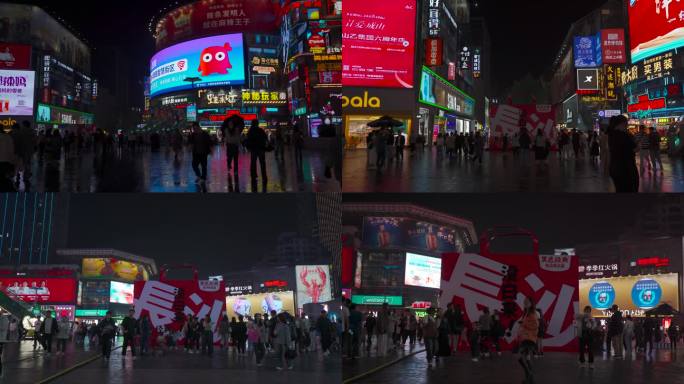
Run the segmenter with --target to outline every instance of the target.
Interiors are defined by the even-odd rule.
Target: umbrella
[[[368,123],[368,126],[372,128],[387,127],[391,127],[391,128],[404,126],[404,123],[389,116],[384,116],[379,119],[372,122]]]
[[[665,317],[671,317],[680,315],[681,313],[673,308],[671,305],[667,304],[662,304],[657,307],[647,311],[646,312],[647,315]]]
[[[227,124],[232,121],[237,128],[243,128],[245,125],[244,120],[241,116],[237,115],[233,115],[229,117],[224,121]]]

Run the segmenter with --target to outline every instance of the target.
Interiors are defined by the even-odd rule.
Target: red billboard
[[[601,42],[603,54],[603,64],[622,64],[626,63],[627,57],[626,58],[625,38],[624,29],[605,29],[601,31]]]
[[[521,127],[525,127],[533,141],[539,130],[541,130],[554,148],[558,140],[558,133],[555,128],[556,116],[556,110],[553,106],[545,105],[528,104],[522,105],[492,104],[489,111],[491,120],[489,138],[489,150],[501,150],[504,134],[511,138],[520,132]]]
[[[397,0],[389,2],[379,1],[346,0],[344,4],[343,17],[343,86],[399,88],[414,88],[414,69],[416,4],[416,0]]]
[[[29,303],[37,303],[41,304],[52,303],[58,303],[63,304],[76,302],[77,287],[77,283],[75,279],[39,278],[0,278],[0,289],[7,293],[9,296],[17,298],[22,301]]]
[[[30,69],[31,65],[31,46],[5,43],[0,42],[0,69],[10,69],[15,70],[26,69]]]
[[[166,280],[166,271],[164,269],[160,274],[160,281],[139,281],[135,283],[134,294],[135,300],[135,316],[138,320],[143,314],[147,314],[156,332],[162,329],[174,332],[180,332],[189,314],[202,319],[208,314],[214,326],[214,340],[219,342],[218,324],[226,309],[225,282],[215,280],[198,280],[196,270],[192,280]]]
[[[438,66],[442,65],[443,61],[443,43],[442,39],[435,38],[437,39],[426,39],[425,46],[426,51],[425,54],[425,62],[427,66]]]
[[[632,62],[635,62],[684,46],[684,16],[684,2],[669,0],[656,1],[652,0],[628,0],[629,11],[630,43]]]
[[[237,32],[255,32],[266,33],[276,30],[276,10],[270,0],[214,0],[212,1],[198,1],[188,5],[177,8],[160,19],[156,27],[156,40],[157,48],[162,48],[178,42],[197,37],[213,35],[219,35]]]
[[[578,257],[567,255],[552,256],[540,255],[538,251],[538,239],[528,231],[516,229],[487,231],[481,238],[480,254],[444,254],[443,261],[440,307],[444,308],[449,302],[460,306],[468,322],[477,322],[484,308],[501,311],[501,323],[506,332],[501,341],[502,348],[506,350],[511,349],[516,343],[519,324],[526,301],[531,300],[541,312],[547,324],[543,342],[545,350],[571,352],[578,350],[575,333],[574,320],[579,302],[579,290]],[[527,254],[495,253],[490,250],[490,241],[503,237],[528,237],[533,245],[533,250]]]

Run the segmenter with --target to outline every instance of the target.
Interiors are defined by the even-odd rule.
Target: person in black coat
[[[257,161],[259,162],[261,170],[262,182],[262,190],[266,192],[268,179],[266,170],[265,155],[268,148],[268,137],[265,131],[259,127],[259,121],[255,119],[252,123],[247,135],[246,146],[251,154],[251,172],[252,192],[257,192],[257,182],[258,178],[257,171]]]
[[[608,129],[610,154],[610,175],[613,180],[615,187],[617,193],[637,193],[639,190],[639,176],[635,158],[636,144],[627,131],[627,125],[628,121],[625,116],[620,115],[611,117]]]

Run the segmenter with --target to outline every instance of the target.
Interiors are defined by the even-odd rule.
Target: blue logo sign
[[[645,309],[650,309],[656,307],[660,302],[662,295],[662,289],[659,283],[652,279],[639,280],[632,288],[632,301],[638,308]]]
[[[616,295],[615,290],[613,286],[607,282],[599,282],[594,284],[589,291],[588,297],[590,305],[594,308],[599,310],[603,310],[608,309],[612,306],[615,300]]]
[[[600,67],[602,64],[602,54],[600,34],[593,36],[576,36],[574,39],[574,52],[575,68],[591,68]]]

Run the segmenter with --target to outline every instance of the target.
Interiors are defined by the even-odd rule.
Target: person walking
[[[288,351],[290,350],[289,346],[292,338],[290,326],[288,324],[285,315],[282,313],[277,316],[277,323],[274,332],[274,337],[273,342],[275,346],[281,365],[275,367],[278,370],[282,370],[286,367],[288,370],[292,370],[293,367],[290,361]]]
[[[171,136],[171,146],[174,153],[174,161],[179,162],[182,154],[184,138],[182,133],[180,129],[175,129]],[[100,147],[102,147],[100,143],[102,139],[96,139],[96,152],[97,154]],[[96,138],[100,137],[98,135]]]
[[[644,352],[651,355],[654,351],[654,342],[656,326],[656,322],[653,319],[650,314],[646,314],[646,318],[645,318],[643,323],[644,339]]]
[[[481,165],[483,161],[484,144],[484,140],[480,132],[478,132],[480,131],[476,132],[473,141],[473,145],[474,155],[472,159],[474,161],[478,161]]]
[[[432,361],[437,359],[438,343],[438,330],[436,321],[433,315],[432,311],[429,310],[427,315],[425,318],[425,323],[423,327],[423,337],[425,345],[427,361],[430,368],[434,362]]]
[[[376,319],[373,315],[372,313],[368,313],[368,314],[365,320],[364,325],[366,332],[367,337],[366,346],[366,352],[370,352],[372,345],[372,338],[375,331],[376,323]],[[377,340],[376,338],[376,342],[377,344]]]
[[[221,319],[219,323],[219,332],[221,339],[221,350],[228,350],[231,331],[230,323],[228,322],[228,318],[226,314],[224,314]]]
[[[254,344],[254,348],[257,367],[263,366],[263,359],[265,355],[266,350],[265,346],[265,342],[268,336],[268,332],[265,324],[260,314],[255,315],[255,320],[253,324],[252,339],[251,339]]]
[[[595,320],[591,314],[592,309],[591,306],[585,306],[582,314],[578,315],[576,319],[577,331],[579,339],[579,363],[580,367],[585,365],[585,352],[588,353],[588,368],[593,369],[594,358],[593,347],[593,333],[597,325]]]
[[[202,321],[202,342],[201,346],[202,350],[202,354],[207,354],[210,358],[213,354],[213,348],[214,344],[213,335],[214,325],[209,314],[207,314]]]
[[[608,335],[610,338],[612,347],[614,354],[614,359],[623,359],[623,335],[624,327],[622,313],[619,309],[617,305],[612,305],[611,311],[613,312],[608,323]]]
[[[636,166],[635,153],[637,147],[627,131],[627,125],[628,121],[625,116],[620,115],[611,117],[608,130],[609,140],[610,160],[610,174],[615,186],[616,192],[621,193],[637,193],[639,189],[639,174]]]
[[[675,352],[677,351],[677,345],[679,337],[679,331],[676,325],[675,325],[671,323],[670,327],[667,329],[667,333],[670,340],[670,349]]]
[[[194,122],[192,126],[192,132],[190,136],[189,142],[192,148],[192,167],[196,177],[195,184],[206,184],[208,169],[208,156],[211,155],[213,143],[209,134],[200,127],[199,123]]]
[[[489,308],[485,307],[482,312],[478,320],[478,327],[481,344],[489,345],[491,325],[492,318],[490,314]],[[486,349],[483,352],[484,357],[489,357],[490,350]]]
[[[66,347],[70,332],[70,328],[71,328],[69,320],[67,316],[62,316],[58,322],[59,325],[56,333],[57,343],[57,350],[56,355],[62,355],[66,353]]]
[[[655,127],[651,127],[650,132],[648,136],[649,143],[650,157],[654,172],[659,171],[662,175],[663,171],[663,165],[661,157],[661,153],[660,144],[661,140],[660,136]]]
[[[603,175],[608,176],[610,173],[610,154],[609,137],[607,129],[602,129],[600,133],[599,140],[600,162]]]
[[[27,182],[30,178],[31,174],[32,160],[37,142],[36,136],[30,122],[24,120],[20,129],[16,137],[15,145],[17,156],[21,163],[22,175],[23,182]],[[19,179],[19,174],[17,174],[17,182]]]
[[[33,326],[34,332],[33,347],[34,351],[39,347],[43,347],[43,349],[45,349],[41,333],[42,322],[40,318],[37,318]],[[0,133],[1,136],[3,134],[1,133]]]
[[[386,356],[388,349],[388,338],[391,331],[390,326],[390,314],[389,307],[387,303],[383,303],[382,307],[378,313],[376,328],[377,330],[377,338],[378,356]]]
[[[548,141],[545,136],[543,130],[538,129],[535,138],[534,143],[535,159],[537,162],[537,164],[541,166],[545,164],[548,153]]]
[[[634,333],[635,325],[631,316],[632,315],[627,315],[624,321],[623,340],[623,344],[626,351],[626,354],[631,356],[633,347]]]
[[[112,312],[108,310],[105,316],[99,323],[98,326],[100,329],[101,334],[101,338],[102,354],[106,362],[111,356],[112,343],[116,333],[116,326],[111,316]]]
[[[404,153],[406,145],[406,139],[405,135],[400,132],[399,132],[395,140],[395,158],[399,161],[403,161],[404,157]]]
[[[373,146],[375,150],[376,156],[376,169],[379,171],[384,167],[387,155],[387,139],[389,135],[387,129],[384,127],[380,127],[375,133],[373,137]]]
[[[238,185],[239,173],[239,156],[242,134],[244,127],[244,120],[238,116],[234,116],[224,120],[221,129],[224,138],[226,149],[226,154],[229,178],[231,174],[230,172],[232,169],[232,174],[236,185]]]
[[[135,346],[135,337],[138,331],[138,325],[137,321],[134,316],[135,311],[134,309],[130,309],[127,316],[122,320],[121,327],[123,335],[122,357],[125,357],[129,346],[134,360],[136,359]]]
[[[361,312],[357,309],[356,304],[351,303],[349,307],[350,312],[349,317],[349,331],[351,335],[351,354],[349,357],[353,359],[357,358],[359,355],[359,349],[361,340],[362,324],[363,316]]]
[[[539,329],[539,317],[534,303],[530,301],[528,306],[524,312],[519,324],[518,334],[519,348],[519,352],[520,356],[518,360],[519,364],[523,367],[525,375],[525,379],[523,383],[528,384],[534,384],[534,377],[532,367],[532,357],[536,352],[537,341]]]
[[[45,320],[41,324],[41,328],[40,332],[44,341],[44,345],[46,352],[46,356],[50,356],[52,349],[52,343],[54,336],[59,332],[59,326],[57,320],[53,316],[53,311],[47,311]]]
[[[246,350],[245,350],[247,338],[247,327],[243,316],[239,314],[238,319],[234,326],[235,330],[235,337],[234,342],[236,343],[238,355],[242,355],[242,356],[246,355]]]
[[[635,142],[637,143],[639,151],[640,173],[642,175],[644,175],[646,166],[648,166],[648,171],[652,172],[651,156],[650,143],[650,138],[646,131],[646,127],[640,124],[638,132],[635,136]]]
[[[140,333],[141,338],[140,341],[140,354],[143,355],[148,352],[149,340],[151,333],[152,329],[152,325],[149,318],[147,312],[141,316],[139,323]]]
[[[252,192],[258,192],[258,185],[257,162],[258,162],[260,166],[262,186],[262,192],[266,192],[268,180],[266,165],[266,153],[269,148],[269,143],[267,133],[259,127],[259,122],[256,118],[252,122],[247,135],[246,146],[251,155],[250,169]]]

